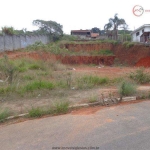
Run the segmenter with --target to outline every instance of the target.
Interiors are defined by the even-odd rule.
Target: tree
[[[99,28],[95,27],[91,29],[92,33],[99,33],[100,35],[101,32]]]
[[[14,33],[14,28],[12,27],[8,27],[4,26],[6,27],[2,27],[2,33],[8,35],[13,35]]]
[[[41,33],[49,34],[53,39],[54,40],[56,40],[60,38],[63,34],[63,29],[62,31],[63,26],[58,23],[54,21],[50,21],[38,20],[34,20],[33,23],[33,25],[40,27],[39,28],[38,32]]]
[[[114,39],[117,40],[118,38],[118,27],[119,27],[126,24],[125,20],[123,19],[118,18],[118,14],[116,14],[115,13],[114,18],[110,18],[109,21],[109,23],[105,24],[104,28],[107,32],[108,31],[112,29],[113,32],[112,32],[114,36]]]
[[[105,23],[104,30],[105,30],[108,37],[109,38],[110,36],[112,40],[113,31],[112,33],[111,27],[112,29],[112,24],[111,23],[107,23],[106,25]]]

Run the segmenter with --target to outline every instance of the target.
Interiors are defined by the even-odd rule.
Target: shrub
[[[12,27],[8,27],[4,26],[6,27],[2,27],[2,33],[6,34],[7,35],[13,35],[14,33],[14,28]]]
[[[47,45],[42,43],[41,41],[37,42],[33,43],[35,44],[30,45],[25,49],[30,50],[36,50],[45,49],[43,50],[47,49]]]
[[[100,42],[106,43],[110,43],[114,45],[117,45],[119,42],[115,40],[110,40],[108,39]]]
[[[93,103],[98,101],[98,97],[96,96],[93,96],[89,97],[88,101],[89,103]]]
[[[63,113],[66,113],[69,109],[69,102],[56,102],[54,105],[54,107],[55,113],[59,114]]]
[[[14,76],[15,78],[17,74],[18,74],[16,65],[15,65],[13,61],[9,60],[7,56],[4,56],[4,58],[0,60],[0,69],[3,73],[4,75],[5,73],[5,76],[9,77],[8,80],[9,84],[13,84],[12,83],[14,79]]]
[[[123,46],[127,48],[129,48],[135,45],[133,44],[135,43],[127,41],[123,43]]]
[[[4,95],[10,92],[15,92],[16,89],[15,86],[8,85],[7,87],[0,87],[0,94],[3,94]]]
[[[145,72],[144,68],[141,68],[135,71],[136,72],[131,72],[129,76],[129,78],[134,80],[135,82],[143,84],[143,83],[147,83],[150,82],[150,75],[146,72]]]
[[[136,88],[135,84],[125,81],[123,82],[122,83],[119,88],[119,92],[121,96],[130,96],[136,93]]]
[[[29,110],[28,114],[29,112],[29,117],[41,117],[44,113],[44,112],[41,108],[37,107],[37,108],[32,107],[32,108],[33,109]]]
[[[10,113],[6,108],[5,110],[1,111],[0,114],[0,122],[3,122],[8,116],[9,118]]]
[[[64,34],[61,38],[60,40],[71,41],[77,40],[78,39],[77,36],[70,35]]]

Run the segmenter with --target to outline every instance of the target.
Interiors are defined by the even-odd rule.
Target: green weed
[[[136,72],[131,72],[129,76],[129,78],[135,81],[136,82],[141,84],[148,83],[150,82],[150,75],[143,69],[145,68],[141,68],[135,71]]]
[[[1,111],[0,112],[0,122],[3,122],[8,116],[9,118],[10,113],[6,108],[5,110]]]
[[[122,83],[119,88],[119,92],[121,96],[130,96],[136,93],[136,85],[127,81],[126,81],[122,82]]]
[[[60,114],[65,113],[69,110],[69,102],[56,102],[54,105],[54,109],[56,114]]]
[[[39,89],[47,89],[51,90],[54,89],[54,84],[50,82],[42,81],[34,81],[30,83],[29,83],[22,88],[21,91],[21,92],[25,93],[26,92],[32,92]]]
[[[109,82],[109,78],[105,77],[101,77],[89,75],[84,75],[84,76],[78,79],[77,80],[77,84],[78,88],[82,89],[85,88],[91,88],[95,86],[108,84]]]

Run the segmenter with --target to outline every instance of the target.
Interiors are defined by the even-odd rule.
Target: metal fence
[[[46,44],[50,42],[50,37],[49,39],[48,35],[11,35],[13,36],[7,35],[1,35],[0,38],[0,52],[7,51],[12,51],[18,49],[24,48],[35,43],[36,42],[40,41],[44,44]]]

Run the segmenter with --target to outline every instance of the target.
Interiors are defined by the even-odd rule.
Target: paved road
[[[142,102],[128,105],[124,105],[102,108],[83,109],[82,111],[74,112],[70,114],[40,119],[31,120],[20,123],[0,127],[0,150],[50,150],[54,147],[62,147],[62,149],[71,149],[76,148],[81,149],[87,148],[91,149],[110,150],[146,150],[150,149],[150,101],[146,101]]]

